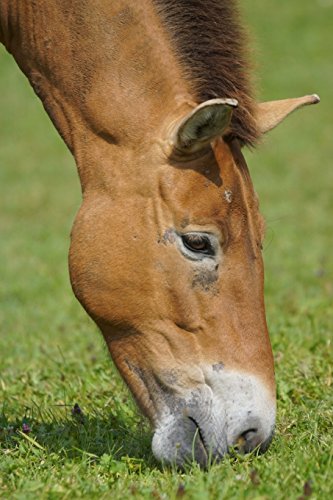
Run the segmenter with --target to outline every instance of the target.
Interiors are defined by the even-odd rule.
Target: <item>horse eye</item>
[[[214,255],[214,250],[210,241],[209,237],[201,234],[190,233],[188,234],[182,235],[182,240],[185,247],[189,250],[193,252],[210,255]]]

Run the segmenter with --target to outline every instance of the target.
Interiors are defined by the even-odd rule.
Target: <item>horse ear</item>
[[[180,121],[173,132],[171,139],[172,145],[175,151],[182,154],[191,154],[201,150],[216,138],[225,134],[229,126],[231,119],[233,110],[239,103],[234,99],[211,99],[199,105],[191,112]]]
[[[273,129],[287,117],[292,112],[304,106],[319,103],[320,99],[318,95],[314,94],[296,98],[264,102],[257,105],[257,124],[260,131],[263,134]]]

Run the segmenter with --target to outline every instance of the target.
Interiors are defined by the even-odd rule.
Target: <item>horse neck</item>
[[[119,148],[115,158],[119,157],[119,151],[147,149],[160,133],[161,126],[175,112],[193,103],[192,94],[172,51],[168,38],[150,0],[135,2],[128,0],[80,0],[66,1],[2,0],[0,8],[1,29],[0,38],[26,75],[60,134],[76,158],[83,187],[92,177],[97,178],[102,152],[95,154],[99,146]]]

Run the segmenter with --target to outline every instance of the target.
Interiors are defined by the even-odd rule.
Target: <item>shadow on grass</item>
[[[96,460],[104,455],[108,455],[113,460],[129,460],[135,462],[141,462],[147,467],[159,467],[151,451],[151,445],[152,433],[147,423],[138,415],[123,416],[112,414],[106,416],[102,413],[84,414],[74,408],[68,416],[64,418],[63,412],[54,412],[50,410],[45,410],[38,416],[25,417],[21,420],[11,421],[5,413],[0,414],[0,449],[14,450],[18,448],[22,442],[30,445],[49,454],[53,453],[73,459],[85,456]]]

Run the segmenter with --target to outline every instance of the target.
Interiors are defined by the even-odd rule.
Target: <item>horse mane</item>
[[[260,135],[255,118],[255,103],[253,98],[250,74],[250,65],[246,47],[247,38],[239,19],[239,12],[236,0],[152,0],[170,36],[178,58],[184,71],[184,76],[191,84],[199,103],[209,99],[223,97],[238,99],[239,107],[234,111],[231,126],[231,134],[236,137],[244,144],[253,146],[258,142]]]

